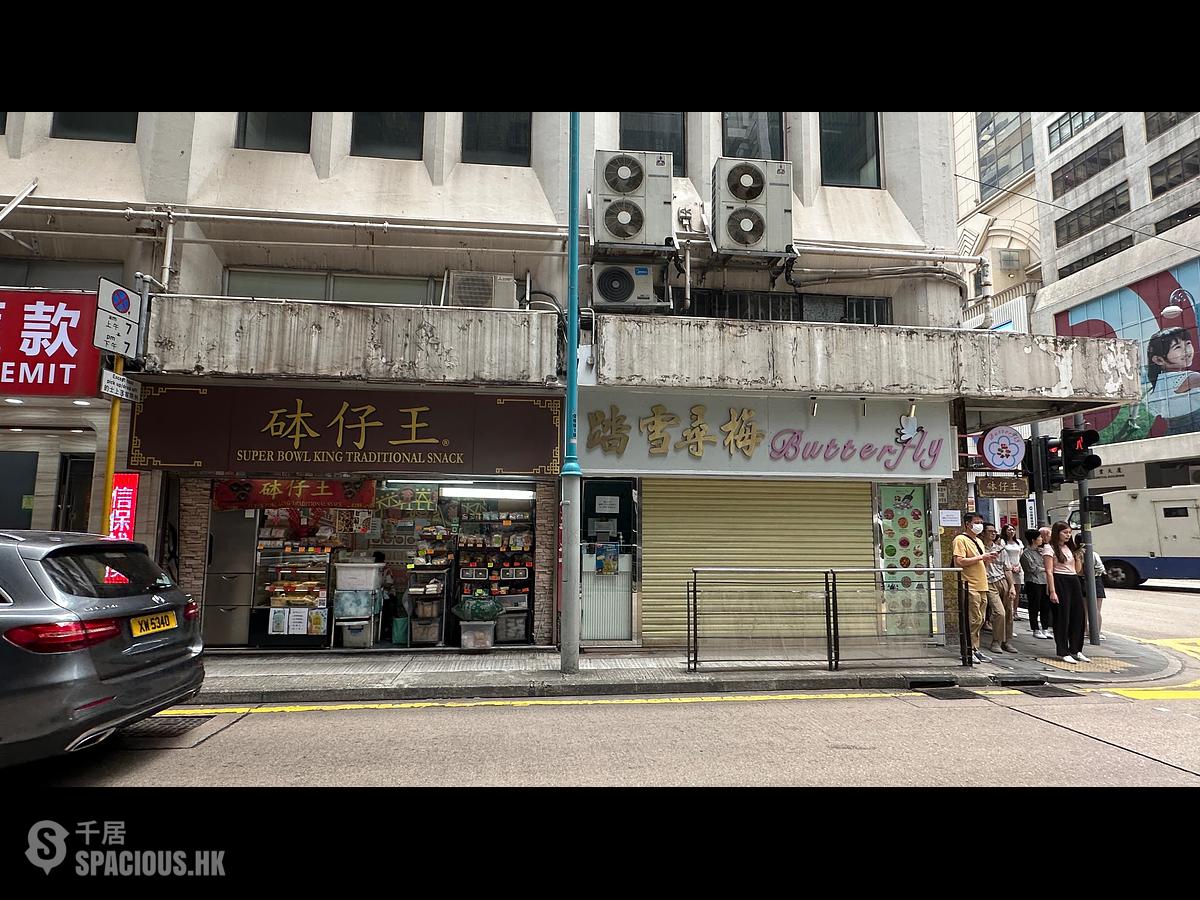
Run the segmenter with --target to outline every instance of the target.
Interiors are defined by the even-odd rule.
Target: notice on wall
[[[618,514],[620,507],[620,496],[596,496],[596,510],[597,514]]]
[[[283,608],[270,609],[268,634],[277,635],[287,634],[288,610]]]
[[[297,608],[295,609],[288,609],[287,632],[290,635],[304,635],[308,633],[308,626],[309,610],[306,608]]]
[[[960,510],[939,510],[939,524],[943,527],[961,527],[962,523],[962,515]]]
[[[618,572],[620,549],[619,544],[611,543],[599,544],[596,549],[596,574],[603,576],[615,576]]]

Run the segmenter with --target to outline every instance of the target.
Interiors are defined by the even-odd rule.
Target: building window
[[[230,296],[279,299],[312,300],[329,300],[343,302],[416,305],[431,305],[437,303],[441,293],[441,280],[424,277],[402,277],[351,275],[329,272],[309,272],[242,269],[230,269],[227,273],[225,295]]]
[[[1156,234],[1160,234],[1199,215],[1200,215],[1200,203],[1196,203],[1186,208],[1174,213],[1155,223],[1154,227]]]
[[[0,112],[0,135],[6,134],[6,122],[7,112]]]
[[[1057,246],[1061,247],[1129,212],[1131,208],[1127,182],[1122,183],[1091,200],[1059,219],[1055,222]]]
[[[351,155],[365,157],[417,160],[422,158],[424,112],[353,112]]]
[[[310,147],[312,112],[239,112],[236,147],[245,149],[303,153],[309,153]]]
[[[466,163],[526,167],[530,166],[532,112],[464,112],[463,128],[462,161]]]
[[[1188,118],[1196,114],[1196,112],[1144,112],[1145,120],[1147,141],[1152,140],[1169,130]]]
[[[1052,173],[1052,192],[1055,199],[1086,181],[1126,156],[1122,130],[1118,129]]]
[[[34,258],[0,258],[0,284],[17,287],[40,288],[48,290],[95,290],[98,279],[102,277],[120,283],[124,277],[124,265],[121,261],[97,262],[70,260],[53,260]]]
[[[1156,198],[1170,190],[1181,185],[1200,174],[1200,138],[1169,155],[1151,166],[1149,171],[1151,184],[1152,197]]]
[[[136,141],[138,112],[54,112],[50,136],[54,138],[132,143]]]
[[[1133,239],[1131,235],[1058,269],[1058,278],[1062,279],[1091,266],[1105,259],[1133,246]]]
[[[1054,150],[1090,125],[1106,113],[1102,112],[1067,112],[1054,121],[1048,128],[1049,150]]]
[[[881,187],[877,112],[820,112],[820,125],[822,180],[823,185],[876,188]]]
[[[1033,169],[1033,145],[1030,112],[976,112],[979,176],[981,201],[986,200],[998,193],[1001,188]]]
[[[884,297],[852,297],[836,295],[693,289],[691,314],[701,317],[734,319],[745,321],[806,322],[825,323],[891,324],[891,299]]]
[[[620,117],[620,149],[659,152],[669,152],[673,154],[673,176],[684,177],[686,169],[685,112],[621,112]]]
[[[786,158],[783,140],[783,114],[779,112],[723,112],[723,156],[751,159],[782,160]]]

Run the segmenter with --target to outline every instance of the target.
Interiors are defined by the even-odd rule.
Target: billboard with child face
[[[1200,356],[1196,352],[1197,330],[1196,297],[1200,295],[1200,257],[1096,298],[1056,315],[1056,333],[1066,336],[1133,339],[1141,345],[1141,375],[1142,399],[1137,403],[1088,415],[1090,424],[1100,432],[1102,444],[1155,437],[1200,432]]]

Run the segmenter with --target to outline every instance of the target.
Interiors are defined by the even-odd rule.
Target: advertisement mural
[[[1181,265],[1100,296],[1056,316],[1056,333],[1066,336],[1131,339],[1140,342],[1142,398],[1138,403],[1089,415],[1090,424],[1100,432],[1101,444],[1200,432],[1200,358],[1196,356],[1197,322],[1195,298],[1200,292],[1200,257]]]

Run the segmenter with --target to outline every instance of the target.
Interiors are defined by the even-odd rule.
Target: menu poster
[[[596,554],[596,574],[603,576],[614,576],[618,574],[620,544],[606,543],[597,545]]]
[[[270,609],[268,633],[274,635],[287,634],[287,609],[283,608]]]
[[[287,634],[292,635],[306,635],[308,632],[308,624],[309,610],[306,608],[291,608],[286,610],[288,615],[287,626]]]
[[[885,633],[911,635],[931,633],[929,573],[912,571],[930,566],[927,553],[930,524],[927,519],[927,488],[923,485],[888,485],[880,488],[880,514],[884,578]]]
[[[307,634],[311,636],[321,636],[326,634],[327,630],[327,621],[328,609],[315,609],[313,610],[308,610],[308,622]]]

